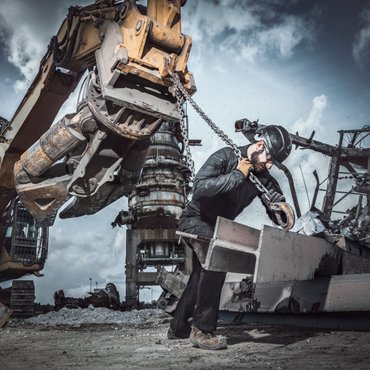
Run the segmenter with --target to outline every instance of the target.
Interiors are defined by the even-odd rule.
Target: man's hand
[[[250,172],[253,168],[253,166],[251,162],[248,159],[244,158],[238,161],[237,169],[241,171],[244,175],[246,177],[248,176]]]
[[[271,203],[285,202],[286,199],[285,199],[284,195],[283,195],[278,192],[271,189],[270,189],[268,195],[271,200]]]

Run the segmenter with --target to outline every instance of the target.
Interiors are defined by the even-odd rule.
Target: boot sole
[[[194,339],[190,338],[190,341],[191,343],[194,347],[206,350],[216,350],[227,349],[227,344],[225,343],[220,343],[217,345],[211,347],[209,346],[204,345],[200,343]]]

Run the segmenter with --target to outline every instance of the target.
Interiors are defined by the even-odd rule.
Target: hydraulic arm
[[[119,2],[111,1],[97,1],[87,7],[71,7],[57,35],[52,38],[47,51],[41,62],[39,72],[15,114],[5,129],[1,132],[2,140],[0,147],[0,212],[4,209],[17,190],[20,199],[41,226],[51,225],[59,208],[70,198],[74,196],[74,201],[61,213],[61,217],[74,217],[94,213],[121,197],[129,194],[138,179],[145,160],[151,137],[163,121],[177,122],[180,118],[176,104],[176,97],[168,90],[172,84],[167,70],[177,73],[189,94],[195,93],[195,85],[191,74],[186,68],[192,40],[181,33],[181,7],[184,1],[148,0],[146,8],[131,0]],[[76,112],[67,115],[51,126],[54,119],[61,106],[75,88],[84,74],[86,75]]]

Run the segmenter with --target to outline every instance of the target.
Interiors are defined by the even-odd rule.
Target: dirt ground
[[[77,328],[71,327],[49,327],[28,324],[23,321],[11,321],[0,330],[0,368],[4,370],[11,369],[69,369],[73,368],[94,369],[272,369],[276,370],[291,369],[370,369],[370,332],[338,331],[317,330],[292,327],[240,324],[236,325],[220,323],[218,333],[228,337],[228,349],[217,351],[206,351],[192,347],[188,340],[168,340],[166,336],[169,320],[164,318],[162,323],[149,326],[83,325]]]

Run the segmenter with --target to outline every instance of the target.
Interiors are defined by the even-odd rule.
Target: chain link
[[[176,89],[177,108],[180,114],[180,132],[183,140],[184,150],[183,158],[186,165],[190,172],[187,183],[189,187],[192,187],[195,175],[195,169],[194,162],[191,155],[189,143],[189,137],[188,128],[187,115],[185,111],[184,106],[185,100],[180,91]]]
[[[240,150],[237,146],[227,135],[227,134],[216,125],[190,96],[183,86],[177,74],[173,73],[168,70],[170,78],[173,83],[175,87],[175,92],[177,100],[177,104],[181,117],[180,124],[180,128],[182,124],[183,112],[183,102],[184,100],[188,101],[199,115],[222,140],[233,149],[234,153],[239,160],[243,160],[243,157]],[[254,184],[259,191],[265,195],[267,202],[271,202],[270,194],[268,190],[259,180],[253,173],[250,173],[249,176],[250,181]],[[189,146],[186,147],[187,152],[186,155],[190,154]],[[192,169],[194,172],[194,163],[190,157],[192,164]],[[184,139],[188,141],[187,137],[183,135]],[[187,136],[187,125],[186,127],[186,134]],[[194,176],[193,172],[191,176]]]

